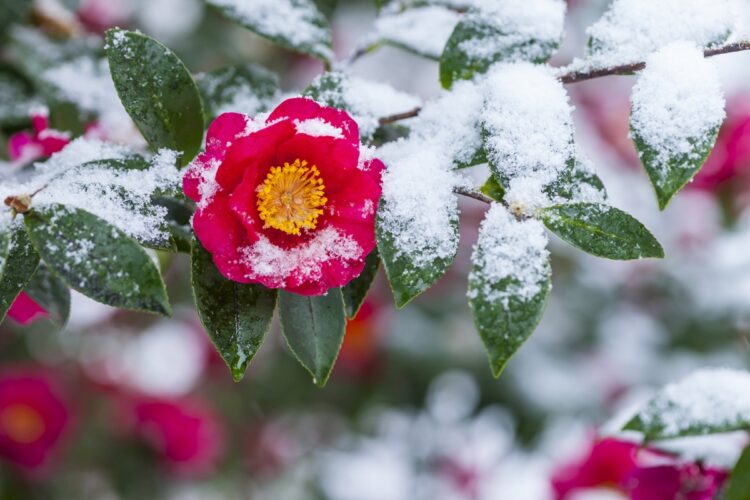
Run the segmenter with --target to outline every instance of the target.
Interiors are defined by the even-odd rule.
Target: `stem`
[[[579,71],[570,71],[559,76],[559,80],[564,84],[576,83],[602,77],[616,75],[630,75],[645,68],[646,62],[639,62],[609,67]],[[704,57],[713,57],[719,55],[733,53],[750,50],[750,42],[744,41],[704,50]],[[422,108],[415,108],[408,111],[379,118],[380,125],[390,124],[402,120],[418,116]]]
[[[489,204],[493,203],[494,200],[480,192],[463,186],[454,187],[453,192],[476,200],[482,202]]]

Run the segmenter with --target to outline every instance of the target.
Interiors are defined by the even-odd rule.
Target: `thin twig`
[[[564,74],[559,77],[562,83],[566,84],[575,83],[601,77],[615,75],[629,75],[644,69],[646,65],[645,61],[636,63],[626,64],[605,68],[582,71],[574,71]],[[704,56],[707,57],[750,50],[750,42],[739,42],[704,50]]]
[[[564,84],[576,83],[602,77],[616,75],[630,75],[645,68],[645,62],[638,62],[605,68],[594,69],[582,71],[573,71],[559,75],[559,80]],[[737,42],[719,47],[704,50],[705,57],[711,57],[719,55],[733,53],[750,50],[750,42]],[[421,108],[414,108],[414,109],[400,113],[379,118],[380,125],[384,125],[415,117],[420,113]]]
[[[454,187],[453,192],[485,203],[490,204],[494,202],[494,200],[480,192],[463,186]]]

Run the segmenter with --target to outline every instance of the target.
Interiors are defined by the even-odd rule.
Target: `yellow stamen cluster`
[[[31,443],[39,439],[44,432],[45,426],[44,422],[38,412],[25,404],[12,404],[0,411],[0,429],[15,442],[25,444]]]
[[[260,217],[264,222],[264,228],[274,228],[289,234],[299,235],[302,229],[314,229],[317,224],[317,219],[323,212],[322,208],[328,200],[324,197],[325,187],[316,166],[309,166],[306,161],[297,159],[291,164],[285,163],[283,167],[272,167],[257,192],[257,207]]]

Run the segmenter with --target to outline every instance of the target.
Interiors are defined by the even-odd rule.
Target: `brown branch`
[[[584,71],[574,71],[564,74],[559,77],[560,81],[565,84],[575,83],[601,77],[616,75],[629,75],[644,69],[646,65],[645,61],[628,64],[620,65],[607,68],[603,68]],[[719,47],[704,50],[704,56],[707,57],[750,50],[750,42],[737,42]]]
[[[476,200],[482,202],[489,204],[494,203],[494,200],[480,192],[466,187],[454,187],[453,192]]]
[[[638,62],[629,64],[583,71],[572,71],[559,76],[559,80],[564,84],[576,83],[602,77],[616,75],[630,75],[645,68],[645,62]],[[750,42],[737,42],[719,47],[704,50],[704,56],[708,57],[750,50]],[[408,111],[379,118],[380,125],[385,125],[418,116],[422,108],[415,108]]]

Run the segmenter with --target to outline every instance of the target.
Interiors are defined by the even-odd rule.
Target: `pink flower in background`
[[[640,468],[634,471],[623,483],[632,500],[657,500],[670,499],[693,500],[712,500],[721,488],[728,475],[725,471],[711,468],[703,468],[693,464],[686,464],[682,465],[666,465]]]
[[[224,447],[224,432],[217,415],[210,409],[194,401],[186,400],[168,400],[144,399],[135,402],[130,409],[133,429],[143,440],[159,454],[168,468],[177,474],[201,475],[212,471],[220,458]]]
[[[37,320],[48,316],[47,311],[43,308],[27,294],[25,292],[21,292],[15,300],[8,311],[7,315],[16,322],[22,325],[29,325]]]
[[[8,144],[10,159],[22,165],[41,158],[48,157],[64,148],[71,140],[70,133],[49,128],[48,112],[46,108],[39,108],[32,111],[31,116],[33,131],[21,131],[10,136]]]
[[[4,371],[0,376],[0,457],[23,468],[32,470],[40,468],[48,463],[50,457],[58,447],[69,422],[69,412],[60,393],[48,377],[35,370],[25,369]]]
[[[731,100],[727,107],[727,117],[719,133],[716,144],[700,171],[688,187],[710,191],[715,191],[723,186],[726,182],[741,176],[750,177],[750,96],[740,96]]]
[[[132,12],[132,2],[129,0],[81,0],[78,9],[78,17],[82,24],[90,31],[97,33],[102,33],[112,27],[125,25]]]
[[[669,499],[692,500],[711,500],[720,489],[727,477],[727,473],[720,469],[706,468],[690,463],[678,463],[677,458],[671,455],[613,438],[605,438],[594,443],[587,456],[580,460],[561,467],[553,476],[551,482],[557,500],[569,499],[576,493],[591,489],[607,487],[626,495],[633,500],[662,500]]]
[[[593,444],[587,455],[578,460],[560,467],[554,474],[551,481],[556,498],[560,500],[568,498],[573,492],[590,488],[608,487],[619,488],[624,479],[630,475],[637,467],[637,456],[639,445],[611,438],[606,438],[597,441]]]

